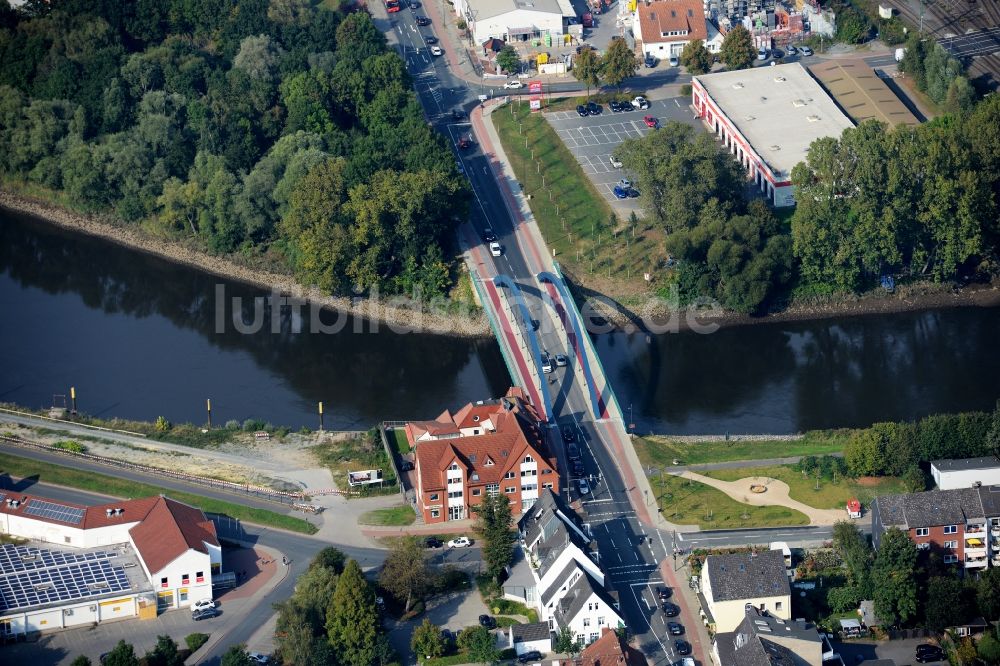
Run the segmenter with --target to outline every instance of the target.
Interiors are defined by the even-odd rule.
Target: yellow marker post
[[[208,429],[212,428],[211,402],[211,401],[210,398],[206,400],[207,411],[208,421]]]
[[[319,431],[323,433],[324,427],[324,420],[323,403],[321,400],[318,404],[318,409],[320,425]]]
[[[75,387],[71,387],[70,391],[71,401],[71,410],[72,408],[71,414],[76,415],[77,414],[76,395],[75,391]]]

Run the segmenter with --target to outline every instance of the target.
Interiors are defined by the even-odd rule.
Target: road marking
[[[673,99],[674,102],[677,107],[677,108],[681,108],[679,102],[678,103],[677,99]]]
[[[643,621],[663,651],[664,654],[669,660],[672,656],[672,650],[668,651],[667,647],[663,643],[660,638],[654,630],[644,614],[641,614]],[[635,589],[636,586],[643,586],[643,584],[634,584],[629,586],[638,607],[639,604]]]

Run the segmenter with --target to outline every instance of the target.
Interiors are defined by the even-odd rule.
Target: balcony
[[[967,525],[965,528],[965,535],[984,534],[985,532],[985,525],[981,524],[976,524],[972,525]]]
[[[966,556],[964,564],[965,568],[972,568],[987,567],[987,559],[985,555],[980,556]]]
[[[984,539],[976,537],[966,536],[964,543],[964,550],[966,554],[975,555],[973,556],[981,555],[986,556],[986,543]]]

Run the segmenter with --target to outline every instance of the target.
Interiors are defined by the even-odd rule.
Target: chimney
[[[106,516],[108,517],[112,517],[110,516],[114,515],[115,510],[111,508],[107,508],[109,509],[106,509]]]
[[[117,515],[123,515],[124,513],[124,508],[118,508],[116,511]]]

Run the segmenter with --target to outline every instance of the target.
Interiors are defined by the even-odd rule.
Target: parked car
[[[585,474],[585,470],[583,465],[581,461],[574,461],[571,463],[572,473],[575,476],[581,476]]]
[[[466,150],[472,146],[472,141],[470,135],[462,135],[457,142],[457,147],[461,150]]]
[[[414,463],[408,460],[403,460],[401,463],[401,471],[405,472],[414,470]]]
[[[635,188],[634,187],[627,190],[627,194],[628,198],[637,198],[640,196],[640,192]]]
[[[782,59],[785,55],[785,53],[780,49],[773,49],[771,54],[774,59],[778,59],[778,60]]]
[[[650,104],[646,98],[642,96],[637,96],[632,100],[631,104],[633,107],[641,110],[645,110],[650,108]]]
[[[586,478],[579,478],[578,481],[578,485],[579,491],[581,495],[586,495],[590,493],[590,487],[588,482]]]
[[[656,590],[658,598],[662,601],[666,601],[672,596],[672,592],[671,588],[667,587],[657,587]]]
[[[568,359],[566,355],[562,354],[557,354],[554,356],[555,366],[558,367],[566,367],[568,364]]]
[[[562,434],[563,440],[567,443],[574,442],[576,438],[575,425],[571,424],[562,427]]]
[[[427,26],[431,24],[431,20],[424,16],[416,16],[415,20],[418,26]]]
[[[766,60],[767,56],[767,49],[763,47],[761,47],[758,51],[757,60],[761,61]]]
[[[443,51],[440,47],[436,46],[431,46],[430,49],[432,56],[441,56],[443,55]]]
[[[576,461],[580,460],[580,454],[579,447],[574,443],[570,443],[567,448],[568,456],[571,461]]]
[[[267,666],[270,662],[270,657],[267,656],[260,653],[254,653],[252,652],[247,654],[247,656],[251,663],[256,664],[263,666]]]
[[[543,374],[549,374],[553,372],[554,368],[551,357],[547,352],[543,352],[541,356],[541,367]]]
[[[624,188],[617,184],[613,189],[613,193],[616,198],[620,200],[628,199],[628,190]]]
[[[461,120],[465,118],[465,114],[463,110],[459,109],[452,109],[451,115],[454,120]],[[428,43],[433,43],[432,41]]]
[[[595,102],[588,102],[587,107],[588,114],[593,116],[600,115],[603,111],[603,107]]]
[[[940,661],[946,661],[946,656],[942,648],[938,646],[930,644],[921,644],[916,647],[915,660],[919,663],[930,663]]]
[[[543,656],[542,653],[536,650],[526,652],[520,655],[518,658],[519,663],[523,664],[527,664],[533,662],[537,662],[541,660]]]
[[[646,115],[643,119],[644,122],[647,127],[655,129],[658,128],[658,119],[650,115]]]
[[[483,233],[483,238],[486,243],[495,242],[499,239],[498,238],[491,228],[486,228]]]
[[[680,623],[674,622],[670,622],[667,624],[670,635],[679,636],[685,633],[684,627]]]
[[[518,89],[522,88],[524,84],[519,80],[510,80],[505,82],[503,88],[506,89]]]
[[[609,157],[609,162],[613,168],[621,168],[624,164],[612,154]]]
[[[460,548],[469,547],[472,545],[472,541],[467,537],[461,536],[447,542],[448,548]]]
[[[494,257],[498,257],[502,256],[502,247],[498,242],[494,241],[489,243],[490,254]]]
[[[411,10],[415,10],[420,8],[420,2],[414,1],[416,0],[411,0],[408,4],[408,5]]]
[[[792,56],[797,55],[798,51],[798,49],[793,45],[788,45],[786,51],[788,55]]]
[[[216,608],[216,604],[214,600],[210,599],[201,599],[194,602],[191,606],[192,611],[204,610],[205,609],[212,608],[212,609]]]
[[[429,45],[437,44],[438,40],[436,37],[432,36],[425,36],[425,42],[428,46]]]
[[[496,619],[489,615],[484,614],[479,616],[479,625],[488,629],[492,629],[496,628],[497,624]]]
[[[800,48],[801,54],[801,55],[806,57],[814,55],[812,49],[808,46],[803,46]]]
[[[617,184],[620,187],[626,190],[633,187],[633,183],[629,180],[625,178],[621,178]]]
[[[220,613],[218,609],[214,608],[207,608],[200,610],[194,611],[192,615],[192,619],[196,621],[217,617]]]
[[[674,643],[674,648],[677,653],[682,656],[686,656],[691,654],[691,645],[686,640],[680,639],[676,639]]]
[[[589,115],[586,106],[582,105],[579,105],[575,108],[577,112],[580,117],[586,117]]]
[[[630,109],[630,105],[624,102],[620,102],[616,100],[613,100],[608,103],[608,105],[611,111],[616,113],[629,110]]]
[[[679,60],[677,56],[673,55],[672,54],[669,58],[669,63],[671,67],[677,67],[679,64]]]
[[[454,643],[455,639],[455,634],[450,630],[446,628],[441,630],[441,637],[444,642],[448,646]]]
[[[675,604],[668,602],[663,602],[662,609],[666,617],[676,617],[679,615],[680,611],[679,607]]]
[[[440,548],[443,546],[443,542],[439,539],[435,537],[427,537],[425,540],[425,546],[428,548]]]
[[[644,66],[647,68],[653,68],[657,65],[657,60],[654,56],[650,55],[646,55],[644,59]]]
[[[674,666],[696,666],[696,663],[694,659],[690,657],[683,657],[680,661],[676,662]]]

